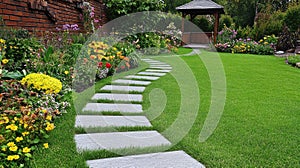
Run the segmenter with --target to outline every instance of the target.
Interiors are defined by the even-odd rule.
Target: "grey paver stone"
[[[132,132],[121,132],[103,133],[81,134],[79,134],[75,135],[75,139],[76,145],[78,151],[92,150],[109,149],[120,149],[124,148],[141,147],[151,147],[165,145],[171,145],[171,143],[164,137],[156,131],[136,131]]]
[[[141,113],[143,112],[142,107],[142,105],[138,104],[130,104],[108,103],[87,103],[85,107],[84,107],[82,111],[85,112],[85,111],[96,112],[111,112],[134,113]]]
[[[138,75],[144,75],[157,76],[161,76],[159,77],[166,75],[166,73],[150,72],[139,72]]]
[[[123,91],[128,92],[132,91],[139,92],[143,92],[145,89],[145,87],[141,86],[127,86],[111,85],[107,85],[105,86],[99,90],[115,91]]]
[[[171,70],[167,70],[153,69],[147,69],[144,71],[149,72],[165,72],[166,73],[171,72]]]
[[[123,77],[126,78],[131,79],[135,79],[150,80],[155,80],[159,79],[159,77],[149,76],[144,76],[134,75],[131,75]]]
[[[124,94],[108,93],[99,93],[95,94],[92,98],[92,100],[106,100],[119,101],[134,102],[132,101],[137,102],[142,102],[143,98],[144,97],[140,94]]]
[[[135,80],[131,80],[119,79],[114,81],[111,83],[116,84],[125,84],[140,85],[148,85],[152,83],[149,81],[145,81]]]
[[[149,120],[144,116],[104,116],[86,115],[77,115],[76,118],[75,127],[89,128],[90,127],[113,127],[132,126],[130,127],[139,126],[151,126],[151,124]]]
[[[174,151],[170,152],[164,152],[147,154],[128,156],[112,158],[103,159],[95,160],[91,160],[87,161],[87,165],[88,164],[90,168],[205,168],[205,166],[187,154],[183,151]]]

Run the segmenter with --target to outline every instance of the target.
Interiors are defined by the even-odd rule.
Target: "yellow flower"
[[[69,73],[69,71],[64,71],[65,75],[68,75]]]
[[[52,120],[52,116],[50,115],[49,114],[46,118],[46,120],[51,121]]]
[[[24,148],[23,148],[22,152],[24,153],[28,153],[32,150],[30,148],[26,147]]]
[[[9,123],[9,118],[7,117],[3,117],[4,123]]]
[[[29,132],[23,132],[22,135],[25,136],[29,134]]]
[[[11,142],[7,143],[7,146],[10,147],[16,146],[14,142]]]
[[[7,59],[3,59],[2,62],[4,64],[6,64],[10,61]]]
[[[47,126],[45,130],[48,131],[49,131],[53,130],[55,126],[54,125],[53,123],[47,123]]]
[[[6,41],[4,39],[0,39],[0,43],[5,44]]]
[[[117,56],[119,57],[122,56],[122,52],[118,51],[120,52],[117,52]]]
[[[18,147],[16,146],[12,146],[14,147],[10,147],[9,150],[14,152],[17,151]]]
[[[265,45],[269,44],[267,43],[269,42],[264,42]]]
[[[23,137],[17,137],[16,140],[16,142],[19,142],[23,140]]]
[[[45,113],[47,112],[47,109],[43,109],[42,112]]]
[[[268,37],[264,37],[264,40],[268,39],[266,38]]]
[[[2,147],[2,149],[1,150],[5,152],[6,151],[6,147]]]
[[[45,149],[49,148],[49,147],[48,143],[44,143],[43,145]]]
[[[6,129],[12,129],[10,130],[15,131],[19,128],[15,125],[13,124],[9,124],[11,125],[6,126]]]
[[[14,156],[13,155],[9,155],[7,158],[8,161],[12,161],[14,158]]]
[[[20,158],[19,155],[9,155],[7,158],[7,160],[11,161],[14,160],[18,160]]]

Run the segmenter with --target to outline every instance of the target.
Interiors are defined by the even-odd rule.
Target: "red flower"
[[[106,64],[106,68],[111,68],[111,64],[107,62]]]
[[[100,62],[98,64],[98,68],[102,68],[103,64],[104,63]]]

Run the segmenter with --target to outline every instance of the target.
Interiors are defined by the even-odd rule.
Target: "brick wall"
[[[10,27],[19,28],[24,28],[29,30],[42,31],[56,31],[56,27],[61,28],[65,24],[78,24],[81,31],[84,31],[82,16],[82,11],[80,8],[80,4],[82,4],[82,0],[0,0],[0,15],[3,19],[6,26]],[[101,0],[87,0],[95,9],[95,18],[100,20],[97,26],[104,24],[106,20],[105,13],[104,14],[105,7]],[[48,3],[43,3],[42,1],[46,1]]]

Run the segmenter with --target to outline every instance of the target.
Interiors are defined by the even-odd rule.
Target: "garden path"
[[[116,128],[121,127],[151,127],[152,126],[150,122],[146,117],[142,115],[143,111],[142,106],[143,96],[142,94],[147,86],[153,81],[157,80],[172,70],[171,66],[162,62],[150,59],[142,59],[151,66],[147,69],[134,75],[125,76],[123,79],[114,80],[111,85],[107,85],[102,88],[103,93],[98,93],[93,96],[91,100],[101,100],[109,103],[89,103],[83,108],[82,113],[77,115],[75,126],[85,129],[107,127],[112,127]],[[154,130],[149,131],[140,131],[118,132],[95,133],[75,134],[75,141],[78,152],[102,150],[102,149],[111,150],[116,150],[121,149],[125,151],[130,148],[138,148],[157,147],[166,148],[172,146],[171,142],[158,132]],[[127,156],[92,160],[87,161],[88,166],[92,168],[123,168],[127,167],[142,168],[158,168],[165,167],[188,168],[203,168],[204,166],[183,151],[173,151],[169,152],[162,152]],[[104,115],[103,112],[112,115]]]

